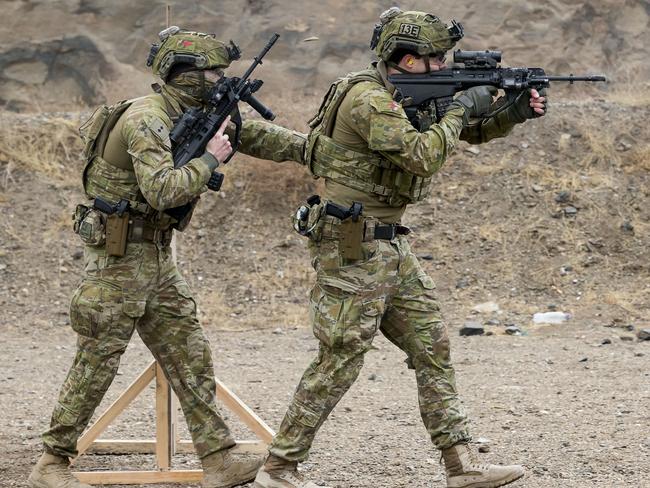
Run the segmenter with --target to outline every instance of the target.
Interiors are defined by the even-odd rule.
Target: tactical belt
[[[171,241],[173,230],[162,230],[141,219],[136,218],[132,218],[128,230],[128,242],[145,242],[160,243],[167,246]]]
[[[365,224],[364,241],[374,240],[372,239],[390,240],[394,239],[397,235],[407,235],[412,231],[408,227],[398,224],[378,224],[376,219],[369,217],[364,217]],[[325,214],[337,218],[342,221],[348,218],[358,219],[361,214],[361,204],[354,202],[351,208],[347,208],[332,202],[327,202],[325,206]],[[331,237],[336,237],[335,232],[331,232]]]
[[[377,239],[390,240],[394,239],[398,235],[407,235],[412,231],[408,227],[398,224],[387,224],[383,225],[376,225],[374,232],[374,238]]]

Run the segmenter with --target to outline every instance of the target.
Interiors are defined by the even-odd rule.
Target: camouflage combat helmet
[[[453,20],[450,26],[445,24],[436,16],[422,12],[412,11],[403,11],[397,7],[392,7],[381,14],[379,23],[375,25],[370,46],[376,53],[379,58],[387,62],[397,50],[406,50],[416,53],[421,56],[438,55],[450,50],[463,36],[463,29],[461,24]]]
[[[163,81],[167,81],[169,75],[173,67],[181,64],[196,69],[202,70],[228,67],[233,60],[239,59],[241,53],[238,47],[231,41],[229,45],[215,39],[214,35],[183,30],[176,26],[172,26],[159,33],[160,42],[152,44],[147,63],[152,69],[154,74],[159,76]]]

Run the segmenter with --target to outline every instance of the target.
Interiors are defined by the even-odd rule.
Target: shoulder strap
[[[100,132],[95,143],[95,150],[94,152],[96,156],[103,157],[106,144],[110,133],[123,113],[131,106],[134,100],[126,100],[119,102],[113,107]]]
[[[366,70],[360,72],[354,73],[343,79],[340,81],[345,82],[344,90],[331,101],[331,105],[327,106],[323,115],[325,124],[323,134],[329,137],[331,137],[333,131],[337,113],[339,108],[348,92],[352,89],[353,86],[359,83],[368,81],[382,83],[380,76],[373,70]]]

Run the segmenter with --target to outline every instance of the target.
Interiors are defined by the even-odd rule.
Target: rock
[[[639,340],[646,341],[650,341],[650,328],[646,328],[644,329],[640,329],[637,333],[637,337]]]
[[[368,380],[372,381],[376,381],[377,379],[377,375],[375,373],[371,373],[368,377]]]
[[[458,289],[464,289],[469,287],[470,285],[470,279],[467,277],[463,277],[456,283],[455,287]]]
[[[587,362],[588,360],[588,358],[586,357],[583,358],[578,361],[581,362]]]
[[[506,334],[511,335],[521,335],[522,333],[521,329],[518,327],[514,325],[508,325],[505,330]]]
[[[526,142],[522,142],[520,145],[521,148],[523,149],[527,149],[529,146],[530,145]]]
[[[480,313],[489,313],[498,312],[500,309],[498,304],[494,302],[486,302],[475,305],[472,309],[472,310],[477,312]]]
[[[629,336],[625,335],[627,336],[620,336],[620,339],[621,341],[630,342],[634,340],[634,338],[633,336]]]
[[[632,223],[628,221],[624,221],[621,225],[620,227],[624,232],[633,233],[634,231],[634,227]]]
[[[502,323],[497,319],[493,318],[486,321],[485,324],[491,326],[498,326]]]
[[[606,338],[602,340],[601,345],[607,345],[612,343],[611,339],[607,338]]]
[[[483,335],[485,331],[483,326],[481,324],[474,322],[466,322],[463,326],[459,331],[459,335],[462,336]]]
[[[471,154],[476,155],[480,154],[480,150],[477,147],[473,146],[470,145],[464,149],[465,151]]]
[[[420,259],[429,261],[434,259],[433,255],[429,253],[424,253],[426,254],[419,254],[416,256]]]
[[[564,322],[570,319],[572,317],[569,313],[554,311],[550,312],[545,312],[535,313],[533,316],[533,322],[537,324],[541,323],[556,324]]]
[[[568,206],[564,208],[563,211],[566,216],[573,216],[577,215],[578,211],[578,210],[576,207],[572,206]]]
[[[543,191],[543,187],[537,184],[533,184],[532,187],[531,187],[534,192],[538,193]]]
[[[478,451],[481,453],[485,453],[490,452],[490,446],[487,444],[483,444],[485,445],[481,445],[478,447]]]
[[[566,203],[570,201],[571,199],[571,193],[568,191],[563,191],[565,190],[558,192],[555,197],[555,201],[558,203]]]
[[[283,329],[281,328],[277,328],[273,330],[272,333],[276,335],[283,335],[284,333]]]
[[[75,260],[79,260],[83,258],[84,256],[84,251],[82,250],[77,250],[72,254],[72,258]]]

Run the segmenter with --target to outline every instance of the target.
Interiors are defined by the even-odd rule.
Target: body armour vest
[[[332,135],[339,107],[347,94],[354,85],[361,82],[373,82],[385,87],[384,82],[376,69],[371,68],[366,70],[349,74],[333,83],[325,96],[318,112],[308,123],[311,129],[307,139],[305,160],[312,174],[316,177],[323,177],[356,190],[371,194],[392,207],[400,207],[423,200],[429,194],[431,178],[423,178],[407,172],[384,157],[380,153],[369,150],[365,151],[354,150],[333,140]],[[421,132],[427,130],[429,126],[419,128]]]
[[[104,105],[98,108],[84,124],[80,127],[79,132],[84,143],[83,156],[86,162],[82,175],[82,181],[85,194],[90,199],[99,197],[113,204],[123,200],[128,200],[132,210],[142,214],[149,222],[162,229],[166,229],[177,221],[163,212],[159,212],[149,205],[140,191],[135,172],[129,156],[121,159],[129,160],[128,164],[118,164],[104,159],[105,148],[110,134],[120,118],[137,99],[121,101],[111,106]],[[162,106],[167,107],[165,102],[159,94],[152,94],[147,97],[160,97]]]

